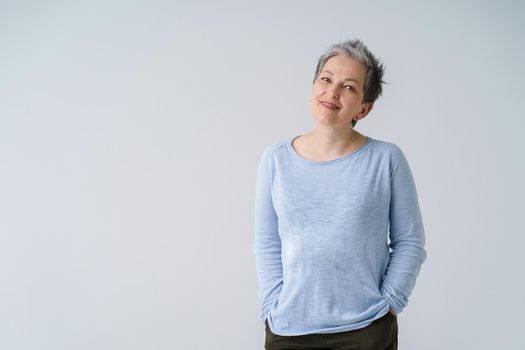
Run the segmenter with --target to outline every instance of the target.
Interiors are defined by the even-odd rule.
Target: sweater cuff
[[[381,292],[382,296],[386,299],[388,303],[390,308],[394,310],[397,315],[401,313],[404,309],[404,305],[401,304],[395,300],[396,299],[392,297],[392,294],[390,289],[384,282],[381,289]]]

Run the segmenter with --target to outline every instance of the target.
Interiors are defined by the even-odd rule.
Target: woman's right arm
[[[271,308],[278,298],[282,288],[283,278],[281,255],[281,241],[278,232],[278,219],[273,204],[271,192],[272,182],[272,169],[271,165],[272,147],[268,147],[263,153],[258,166],[255,195],[254,218],[254,233],[253,252],[255,256],[256,267],[259,286],[259,297],[261,308],[261,312],[260,316],[262,320],[266,319]]]

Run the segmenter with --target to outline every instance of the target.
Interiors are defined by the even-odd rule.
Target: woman
[[[274,143],[263,152],[258,169],[255,198],[255,238],[253,246],[260,290],[261,318],[266,324],[265,349],[286,349],[397,349],[397,316],[406,305],[421,266],[426,258],[424,231],[414,181],[405,156],[397,145],[363,135],[354,129],[357,121],[367,116],[382,91],[384,68],[360,40],[351,40],[333,45],[319,59],[312,88],[311,105],[316,127],[311,132]]]

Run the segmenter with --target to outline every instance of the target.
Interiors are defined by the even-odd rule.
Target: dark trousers
[[[398,338],[398,331],[397,316],[390,312],[363,328],[344,332],[321,334],[311,334],[296,336],[282,336],[272,333],[268,325],[268,321],[265,321],[266,328],[265,347],[266,350],[277,350],[294,349],[301,350],[305,349],[312,350],[391,350],[397,350]]]

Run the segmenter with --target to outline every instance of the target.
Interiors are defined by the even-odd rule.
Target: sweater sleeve
[[[390,258],[382,283],[380,292],[388,301],[392,309],[399,314],[408,303],[408,299],[415,285],[416,278],[427,255],[424,248],[425,240],[424,229],[417,196],[414,180],[406,158],[399,147],[395,145],[393,154],[390,173],[391,189],[390,210],[389,214],[390,222],[389,232],[391,253]]]
[[[254,233],[253,252],[255,256],[256,267],[259,286],[259,297],[261,308],[260,316],[262,320],[266,319],[273,303],[277,300],[281,291],[283,282],[283,275],[281,257],[281,242],[278,230],[278,219],[273,205],[271,187],[272,181],[271,158],[271,153],[272,147],[268,147],[264,152],[260,160],[257,175],[255,194],[254,217]]]

